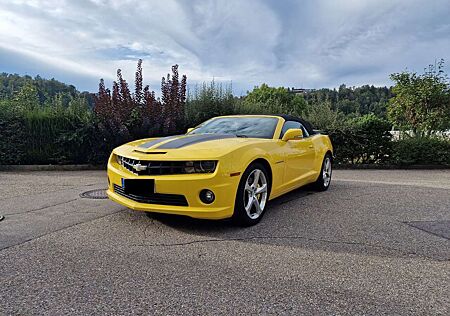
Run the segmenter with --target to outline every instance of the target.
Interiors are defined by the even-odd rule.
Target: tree
[[[315,90],[308,91],[303,95],[309,105],[320,104],[324,102],[330,102],[332,110],[338,110],[346,115],[350,115],[354,117],[372,113],[379,117],[384,118],[386,117],[386,108],[388,101],[393,95],[389,87],[376,87],[372,85],[365,85],[358,87],[348,87],[342,83],[337,90],[324,88]]]
[[[168,73],[166,78],[162,77],[161,86],[161,91],[162,95],[161,99],[162,103],[162,109],[163,131],[166,134],[171,134],[177,132],[177,126],[182,125],[182,121],[184,117],[184,108],[186,101],[186,89],[187,77],[183,74],[181,82],[179,80],[178,65],[174,65],[172,68],[172,76]]]
[[[307,119],[313,126],[315,128],[326,131],[333,130],[341,129],[346,123],[346,119],[345,115],[341,112],[337,110],[333,110],[332,107],[331,102],[328,101],[318,104],[311,105],[308,111]]]
[[[14,103],[18,109],[20,109],[30,111],[35,109],[39,107],[40,106],[38,92],[36,86],[31,83],[26,83],[15,96],[14,99]]]
[[[127,82],[123,77],[120,69],[117,70],[117,80],[113,82],[112,92],[106,88],[103,79],[100,80],[99,91],[95,98],[94,110],[98,123],[99,136],[105,141],[100,142],[111,148],[127,141],[152,136],[170,134],[178,132],[182,125],[186,100],[186,83],[187,79],[185,75],[179,81],[178,65],[172,66],[172,74],[161,80],[162,100],[156,99],[154,91],[151,91],[148,85],[143,88],[142,60],[138,60],[135,76],[135,89],[132,93]]]
[[[305,113],[307,106],[306,102],[302,96],[289,92],[286,88],[282,87],[274,88],[276,87],[270,87],[266,84],[262,84],[262,85],[253,89],[238,106],[238,111],[243,113],[256,114],[279,114],[281,113],[301,116]]]
[[[395,96],[389,101],[388,112],[388,118],[395,126],[403,130],[411,129],[415,135],[426,136],[438,131],[442,131],[450,128],[450,85],[447,77],[443,70],[444,64],[444,60],[440,60],[436,65],[431,65],[425,70],[424,74],[419,74],[407,71],[391,74],[390,78],[396,83],[393,89]]]

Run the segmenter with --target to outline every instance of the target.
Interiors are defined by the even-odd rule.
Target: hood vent
[[[156,151],[149,152],[138,150],[134,150],[134,152],[136,152],[144,154],[165,154],[168,152]]]

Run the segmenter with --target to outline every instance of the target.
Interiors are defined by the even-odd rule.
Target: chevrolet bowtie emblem
[[[137,172],[142,171],[143,171],[147,169],[147,166],[146,165],[142,165],[139,163],[137,164],[135,164],[132,166],[134,170],[139,171]]]

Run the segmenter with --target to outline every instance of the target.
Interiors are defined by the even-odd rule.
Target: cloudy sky
[[[437,59],[444,58],[450,64],[450,0],[413,1],[375,0],[371,1],[357,0],[328,1],[260,0],[185,1],[165,0],[158,1],[104,0],[0,0],[0,72],[39,75],[73,84],[81,90],[96,91],[99,78],[104,78],[109,86],[114,79],[116,69],[121,68],[125,78],[132,82],[137,59],[144,59],[144,81],[158,91],[161,77],[176,63],[180,65],[180,72],[187,74],[190,84],[209,80],[232,81],[234,92],[240,94],[264,82],[276,86],[313,88],[335,87],[342,83],[349,85],[373,84],[378,85],[390,85],[388,74],[406,69],[419,71]]]

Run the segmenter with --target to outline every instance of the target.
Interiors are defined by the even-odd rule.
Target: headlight
[[[186,161],[184,169],[185,173],[212,173],[215,171],[217,163],[216,161]]]

